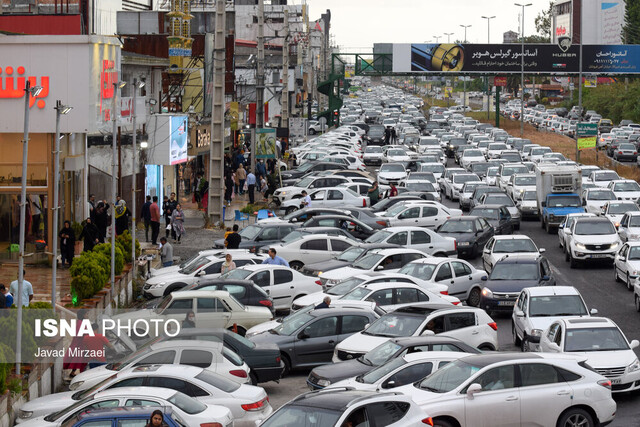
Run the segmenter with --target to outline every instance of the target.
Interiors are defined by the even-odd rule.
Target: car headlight
[[[327,386],[331,385],[331,381],[326,379],[319,379],[317,382],[318,385],[323,387],[327,387]]]
[[[162,288],[166,286],[166,282],[162,282],[151,286],[151,289],[155,289]]]
[[[83,382],[85,381],[77,381],[79,382],[72,383],[69,385],[69,389],[72,391],[76,390],[85,383]]]
[[[640,369],[640,362],[638,358],[636,358],[633,363],[628,366],[627,368],[627,372],[632,373],[630,372],[634,372]]]
[[[335,285],[336,284],[340,282],[340,280],[338,279],[330,279],[326,282],[329,284]]]
[[[482,295],[488,298],[493,298],[493,294],[491,290],[490,289],[485,287],[482,291]]]
[[[532,329],[529,335],[534,336],[541,336],[543,332],[543,330],[541,329]]]
[[[280,193],[281,196],[285,196],[287,193],[288,192],[284,191]]]
[[[576,243],[576,248],[584,250],[586,249],[586,246],[584,244],[580,243]]]
[[[457,245],[460,246],[469,246],[470,244],[470,242],[458,242]]]
[[[20,413],[19,417],[23,419],[25,419],[30,418],[33,414],[33,412],[31,411],[25,411],[21,410]],[[637,363],[637,358],[636,361]]]
[[[610,249],[614,249],[618,247],[620,245],[618,244],[620,243],[616,242],[612,244],[611,243]]]

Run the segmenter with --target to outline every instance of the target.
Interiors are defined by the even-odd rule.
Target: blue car
[[[154,410],[162,410],[164,420],[163,427],[180,427],[183,425],[174,420],[172,408],[155,406],[151,407],[118,407],[92,410],[81,413],[75,416],[75,420],[69,420],[74,423],[64,424],[73,427],[105,427],[109,426],[116,427],[145,427],[149,421]]]

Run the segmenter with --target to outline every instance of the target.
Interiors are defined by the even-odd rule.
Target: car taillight
[[[272,307],[272,301],[268,300],[261,300],[260,299],[259,304],[263,305],[267,307]]]
[[[621,151],[619,151],[618,154],[623,154],[623,152]]]
[[[497,323],[496,322],[492,322],[487,324],[495,331],[497,331],[498,327]]]
[[[202,423],[201,422],[200,427],[223,427],[222,424],[215,422],[213,423]]]
[[[367,207],[367,203],[366,198],[363,198],[362,201],[362,207],[366,207],[365,208]]]
[[[282,357],[278,356],[276,358],[276,363],[280,363],[281,362],[281,358]]]
[[[610,390],[611,390],[612,386],[612,384],[611,380],[607,380],[609,379],[605,380],[601,380],[597,382],[597,384]]]
[[[315,283],[318,285],[322,286],[322,282],[320,280],[316,280]]]
[[[434,426],[433,421],[431,417],[429,417],[422,420],[422,423],[433,427]]]
[[[460,301],[456,301],[458,302],[452,302],[453,305],[459,305],[460,303]]]
[[[454,240],[454,251],[457,251],[457,240]]]
[[[243,370],[232,370],[228,372],[230,374],[237,377],[242,378],[247,378],[247,373]]]
[[[265,397],[265,398],[257,402],[249,404],[242,404],[241,406],[243,410],[248,411],[254,411],[261,410],[264,405],[268,402],[268,397]]]
[[[376,223],[382,226],[386,227],[388,226],[388,222],[386,221],[376,221]]]

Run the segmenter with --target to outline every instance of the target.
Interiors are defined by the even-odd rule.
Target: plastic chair
[[[248,224],[249,220],[249,214],[244,214],[239,210],[235,210],[235,216],[234,220],[236,221],[240,221],[244,224],[245,220]]]
[[[261,221],[259,220],[270,218],[270,217],[274,217],[275,215],[267,209],[261,209],[257,212],[256,221]]]

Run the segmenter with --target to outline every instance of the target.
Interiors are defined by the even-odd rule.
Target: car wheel
[[[515,326],[512,322],[512,336],[513,344],[518,347],[521,346],[521,341],[517,334],[515,330]]]
[[[478,307],[480,302],[481,294],[481,292],[479,288],[475,288],[470,291],[470,292],[466,302],[469,306]]]
[[[521,351],[524,352],[529,352],[531,351],[528,339],[526,339],[526,334],[522,339],[520,345]]]
[[[628,291],[632,291],[633,290],[633,286],[631,285],[630,280],[629,274],[627,271],[626,278],[626,286]],[[615,265],[614,268],[615,270]]]
[[[569,260],[570,268],[574,269],[576,268],[578,263],[576,259],[574,258],[573,258],[572,254],[569,249]]]
[[[569,260],[569,255],[570,249],[569,249],[565,247],[564,251],[565,255],[565,261],[568,262]]]
[[[637,296],[639,295],[634,295],[634,299],[636,311],[640,312],[640,297]]]
[[[484,343],[479,346],[478,347],[479,350],[484,351],[493,351],[497,350],[493,347],[493,345],[486,343]]]
[[[311,128],[310,128],[308,132],[310,136],[311,135],[315,135],[316,133],[315,129]]]
[[[453,427],[455,426],[451,423],[445,420],[439,419],[435,419],[437,420],[433,420],[433,426],[436,427]]]
[[[474,259],[478,257],[479,255],[479,248],[477,243],[474,243],[473,248],[471,254],[471,259]]]
[[[571,408],[562,414],[558,421],[557,427],[593,427],[594,425],[593,417],[589,413],[583,409],[579,408]]]
[[[176,291],[186,286],[186,284],[182,283],[177,283],[168,287],[164,292],[163,296],[166,296],[170,294],[174,291]]]
[[[284,368],[282,373],[282,377],[289,374],[291,370],[291,362],[289,358],[286,354],[282,353],[281,354],[281,358],[283,362]]]
[[[621,282],[621,280],[618,274],[618,272],[615,263],[614,264],[614,278],[615,282]]]
[[[304,264],[298,261],[292,261],[294,262],[290,262],[289,264],[291,268],[297,271],[300,271],[303,267]]]
[[[291,206],[286,208],[285,213],[288,214],[292,213],[297,210],[298,210],[295,206]]]

